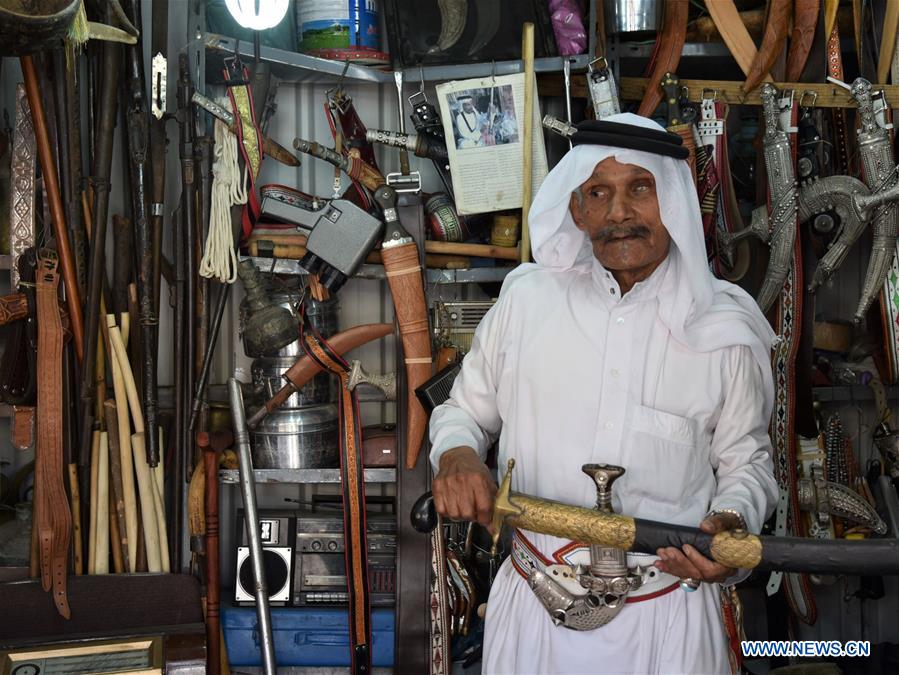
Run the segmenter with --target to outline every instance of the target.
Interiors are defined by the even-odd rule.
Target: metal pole
[[[229,392],[235,443],[239,461],[239,474],[254,583],[254,589],[259,627],[264,675],[275,675],[276,670],[270,608],[263,564],[263,552],[259,528],[255,484],[246,417],[240,383],[232,376],[229,380]]]

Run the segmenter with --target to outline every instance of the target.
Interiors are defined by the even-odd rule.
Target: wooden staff
[[[118,441],[126,523],[125,535],[128,543],[128,571],[133,572],[137,571],[139,542],[138,533],[137,505],[134,481],[134,469],[132,457],[127,396],[123,376],[118,361],[114,356],[112,345],[111,331],[108,331],[109,341],[106,346],[109,358],[113,380]],[[107,314],[107,329],[109,319]]]
[[[89,528],[88,557],[88,574],[96,574],[96,568],[95,558],[96,550],[97,520],[97,498],[100,431],[95,429],[92,433],[91,454],[90,483],[90,499],[89,503],[90,507]]]
[[[82,309],[73,256],[68,237],[68,230],[61,198],[55,162],[52,150],[39,87],[39,81],[31,55],[20,56],[28,102],[31,110],[36,141],[44,184],[47,194],[50,212],[66,290],[66,301],[71,323],[77,358],[80,366],[84,355],[83,334],[84,330]]]
[[[98,472],[96,517],[97,521],[97,532],[95,542],[96,549],[95,554],[95,574],[109,574],[109,453],[108,432],[104,431],[100,433]]]
[[[118,427],[118,416],[116,402],[108,399],[104,404],[104,416],[108,433],[108,441],[110,449],[110,470],[112,486],[110,493],[113,497],[114,503],[113,515],[118,527],[113,528],[113,533],[118,532],[119,547],[113,545],[114,556],[117,548],[121,551],[120,555],[122,559],[130,562],[129,551],[133,551],[130,555],[136,559],[136,542],[127,538],[126,499],[122,475],[121,454]],[[127,571],[135,571],[132,567]]]
[[[169,571],[169,554],[164,511],[162,505],[162,500],[157,488],[157,480],[151,473],[150,467],[146,460],[145,430],[138,392],[123,339],[112,315],[106,315],[110,336],[110,342],[124,382],[127,399],[131,409],[135,432],[131,437],[131,441],[140,492],[141,505],[147,549],[148,567],[149,571]]]
[[[216,435],[200,432],[197,436],[197,445],[202,449],[205,474],[205,533],[207,597],[206,601],[207,621],[207,672],[217,675],[221,672],[221,633],[219,611],[220,606],[219,587],[219,529],[218,496],[218,471],[217,450],[231,445],[231,434],[226,432]]]
[[[76,575],[80,575],[84,573],[83,550],[81,528],[81,506],[80,493],[78,483],[78,473],[76,464],[72,463],[67,465],[71,500],[71,509],[73,521],[74,555],[74,571]]]
[[[440,267],[449,262],[455,262],[459,260],[456,256],[464,256],[501,259],[518,261],[519,257],[519,247],[507,247],[485,244],[479,244],[435,241],[430,240],[425,242],[426,261],[427,267]],[[273,234],[263,233],[249,239],[248,245],[252,255],[258,255],[258,241],[266,241],[274,244],[272,254],[276,258],[300,259],[308,252],[305,247],[306,237],[298,234]],[[365,258],[367,264],[382,264],[381,251],[374,251]]]
[[[522,141],[523,151],[522,178],[523,182],[521,236],[519,251],[519,259],[521,263],[530,262],[529,212],[531,203],[533,179],[532,173],[533,149],[534,81],[535,76],[534,65],[534,23],[525,22],[522,29],[522,57],[524,64],[525,83],[524,98],[524,119]]]
[[[121,536],[115,500],[112,489],[109,492],[109,517],[110,547],[112,552],[113,562],[113,569],[116,574],[124,573],[125,570]],[[114,451],[110,443],[110,460],[113,456]],[[112,471],[110,471],[110,482],[112,485]],[[108,436],[110,439],[114,436]]]

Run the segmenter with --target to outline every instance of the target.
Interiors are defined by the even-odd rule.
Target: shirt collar
[[[655,299],[663,288],[669,271],[672,267],[669,254],[647,279],[636,283],[631,290],[622,296],[620,287],[612,272],[608,270],[594,257],[591,272],[594,285],[606,303],[611,306],[622,304],[635,304]]]

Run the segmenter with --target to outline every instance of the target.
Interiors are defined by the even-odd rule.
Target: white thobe
[[[644,282],[636,284],[624,297],[612,275],[593,259],[592,264],[567,270],[536,268],[507,283],[496,304],[481,322],[448,401],[434,411],[431,422],[432,462],[437,467],[441,453],[456,446],[473,446],[483,457],[498,436],[500,468],[515,457],[512,490],[592,508],[596,497],[594,483],[580,471],[589,462],[622,465],[627,471],[613,486],[613,508],[630,516],[692,526],[698,525],[710,509],[735,509],[743,515],[751,532],[758,532],[777,499],[763,400],[761,370],[748,347],[736,346],[700,354],[675,342],[657,312],[673,282],[673,266],[666,261]],[[691,594],[678,590],[655,599],[627,605],[609,624],[593,631],[580,632],[553,626],[549,615],[507,559],[497,575],[488,600],[483,667],[485,673],[717,673],[730,671],[716,584],[705,584]],[[548,558],[568,541],[527,531],[526,536]]]
[[[462,111],[456,116],[456,124],[460,140],[459,148],[466,148],[477,147],[481,141],[480,116],[476,110],[469,113]]]

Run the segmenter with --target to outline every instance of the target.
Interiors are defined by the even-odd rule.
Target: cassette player
[[[348,600],[342,511],[339,504],[327,503],[313,511],[259,510],[259,525],[262,536],[264,565],[270,601],[273,606],[309,606],[346,605]],[[372,606],[393,606],[395,602],[396,574],[396,515],[392,513],[375,513],[370,510],[366,517],[367,527],[370,598]],[[243,512],[239,510],[237,521],[237,539],[240,543],[236,551],[235,600],[236,605],[254,605],[252,570],[247,543]]]

